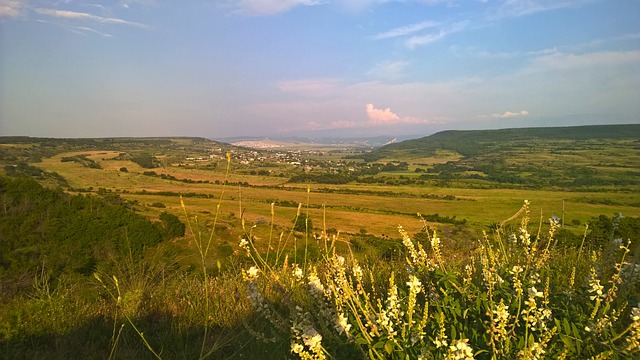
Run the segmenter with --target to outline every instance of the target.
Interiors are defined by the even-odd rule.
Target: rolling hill
[[[365,160],[372,161],[383,158],[394,157],[394,153],[406,153],[421,156],[433,156],[437,150],[447,150],[454,151],[466,157],[472,157],[495,151],[515,142],[561,141],[613,140],[640,140],[640,124],[627,124],[625,125],[598,125],[563,127],[519,128],[492,130],[446,130],[423,138],[408,140],[383,146],[367,154]]]

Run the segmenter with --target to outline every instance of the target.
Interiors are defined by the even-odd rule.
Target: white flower
[[[537,291],[535,287],[532,287],[528,289],[528,293],[530,297],[543,297],[543,292]]]
[[[352,272],[353,270],[353,274],[359,282],[361,280],[363,275],[363,271],[361,267],[357,264],[354,264],[353,267]]]
[[[440,339],[436,338],[434,341],[434,343],[437,349],[438,348],[443,347],[448,345],[448,343],[446,339]]]
[[[246,279],[249,281],[254,281],[256,280],[258,276],[259,270],[257,267],[253,266],[246,271]]]
[[[324,295],[324,287],[319,278],[315,273],[310,273],[308,276],[308,284],[312,291],[318,295]]]
[[[634,307],[631,312],[631,317],[634,322],[640,321],[640,308]]]
[[[414,275],[411,275],[410,282],[409,280],[406,284],[410,287],[409,288],[410,293],[413,293],[418,294],[421,290],[421,285],[422,285],[418,278]]]
[[[509,317],[509,311],[508,313],[509,306],[504,304],[502,301],[496,308],[496,310],[491,311],[496,315],[495,319],[497,322],[502,321],[507,321]]]
[[[449,351],[447,355],[447,359],[466,360],[474,360],[472,348],[468,344],[468,339],[462,339],[458,340],[449,347]]]
[[[303,277],[303,272],[301,268],[296,264],[295,264],[293,268],[293,274],[294,276],[297,280],[301,280]]]
[[[351,324],[348,323],[348,321],[347,317],[345,317],[344,313],[340,313],[337,319],[337,323],[335,327],[339,334],[341,334],[344,332],[348,334],[348,333],[351,328]]]
[[[303,341],[305,345],[309,347],[311,349],[318,349],[321,345],[322,337],[313,327],[309,326],[305,330],[302,336]]]

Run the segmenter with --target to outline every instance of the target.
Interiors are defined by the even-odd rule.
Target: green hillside
[[[620,190],[624,188],[631,190],[640,185],[640,124],[566,127],[462,131],[444,131],[422,138],[388,145],[359,156],[369,162],[406,164],[409,171],[414,170],[419,180],[455,181],[458,186],[488,186],[494,184],[532,188],[561,188],[574,190],[578,188]]]
[[[430,156],[434,155],[436,150],[444,149],[454,151],[466,157],[472,157],[506,147],[514,142],[541,141],[577,141],[613,139],[618,140],[640,140],[640,124],[629,124],[627,125],[603,125],[560,127],[528,128],[520,128],[493,130],[447,130],[425,137],[387,145],[374,151],[367,156],[366,160],[375,160],[385,157],[392,157],[396,151],[409,151],[415,155]]]

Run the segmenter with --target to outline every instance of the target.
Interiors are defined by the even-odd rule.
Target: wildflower
[[[344,313],[339,313],[337,319],[335,329],[340,334],[344,333],[348,334],[350,329],[351,329],[352,325],[348,323],[348,321],[347,317],[345,317]]]
[[[316,295],[324,295],[324,291],[325,291],[324,287],[319,278],[315,272],[311,272],[308,276],[308,284],[312,292]]]
[[[409,289],[410,293],[414,293],[417,294],[421,291],[421,287],[422,283],[419,280],[415,275],[411,275],[411,280],[406,283],[409,287]]]
[[[361,267],[358,264],[354,264],[352,269],[353,273],[353,274],[358,282],[360,282],[362,279],[363,275],[363,271]]]
[[[528,289],[528,293],[530,297],[543,297],[543,292],[537,291],[535,287],[532,287]]]
[[[600,284],[600,280],[598,278],[597,280],[597,275],[595,270],[592,266],[589,281],[589,285],[590,287],[588,291],[592,294],[590,297],[591,300],[598,300],[605,297],[604,293],[603,292],[604,286]]]
[[[436,237],[436,234],[434,230],[434,234],[431,238],[431,244],[435,259],[440,266],[442,266],[443,262],[441,253],[440,244],[440,238]]]
[[[447,337],[445,333],[445,325],[444,323],[445,317],[444,313],[440,312],[438,318],[437,316],[438,327],[439,325],[439,330],[435,340],[434,341],[436,348],[445,347],[448,345]]]
[[[248,257],[249,255],[250,257],[250,252],[249,243],[245,238],[243,238],[240,240],[239,247],[245,250]]]
[[[304,346],[298,343],[292,343],[291,346],[291,352],[297,354],[301,354],[304,350]]]
[[[508,324],[509,317],[510,315],[508,311],[510,306],[504,304],[504,300],[501,300],[499,305],[496,306],[495,310],[491,310],[494,315],[493,320],[495,324],[495,332],[496,330],[495,336],[496,340],[500,340],[502,338],[506,337],[507,333],[506,328]]]
[[[630,327],[630,335],[626,338],[627,346],[626,351],[640,350],[640,308],[634,307],[631,312],[630,316],[633,321]]]
[[[292,273],[297,280],[302,280],[303,276],[303,272],[301,268],[296,264],[293,267]]]
[[[256,280],[258,276],[259,270],[257,267],[253,266],[249,268],[249,270],[243,271],[243,277],[244,277],[246,281],[252,282]]]
[[[322,336],[312,327],[310,326],[305,329],[305,331],[302,336],[304,344],[310,348],[311,349],[316,349],[321,344],[322,338]]]
[[[528,247],[529,246],[531,245],[531,236],[525,228],[521,228],[519,238],[522,244]]]
[[[460,339],[450,346],[446,359],[457,360],[474,360],[472,348],[468,344],[468,339]]]

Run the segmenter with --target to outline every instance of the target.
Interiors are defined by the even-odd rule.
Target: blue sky
[[[59,137],[151,136],[189,135],[206,137],[316,135],[353,136],[428,134],[441,130],[626,123],[640,123],[640,1],[552,0],[247,0],[184,1],[134,0],[113,1],[37,0],[0,0],[0,134]]]

